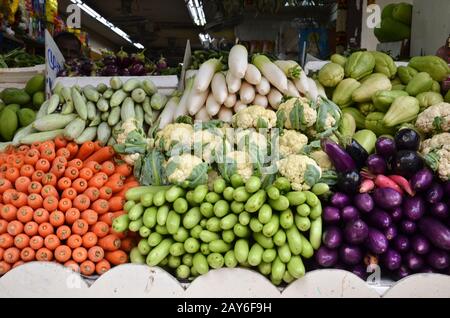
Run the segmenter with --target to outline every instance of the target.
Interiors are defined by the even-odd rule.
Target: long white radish
[[[327,98],[327,96],[324,88],[320,82],[319,83],[316,79],[315,81],[318,92],[318,95],[324,97],[322,98]]]
[[[287,91],[288,87],[287,78],[283,71],[277,66],[269,60],[266,56],[262,55],[255,55],[252,62],[261,72],[267,80],[281,92],[284,93]]]
[[[269,103],[273,109],[278,109],[278,107],[282,101],[283,97],[283,95],[276,89],[274,88],[273,87],[267,97]]]
[[[259,94],[257,94],[254,99],[253,104],[256,105],[266,108],[267,108],[268,104],[268,100],[267,97]]]
[[[228,91],[225,77],[222,72],[217,72],[214,76],[211,83],[211,90],[214,97],[218,104],[223,104],[228,96]]]
[[[193,78],[198,74],[198,70],[194,70],[190,69],[188,70],[186,70],[185,79],[185,85],[187,85],[187,80],[192,77]]]
[[[169,100],[160,115],[159,128],[160,129],[164,128],[164,127],[173,122],[173,118],[177,108],[180,102],[180,97],[178,96],[174,96],[169,99]]]
[[[233,46],[233,47],[230,51],[229,55],[228,60],[229,69],[233,76],[240,79],[244,78],[248,65],[248,52],[246,48],[242,45],[237,45]]]
[[[244,81],[241,86],[240,93],[239,91],[240,99],[244,104],[249,104],[254,100],[255,96],[255,90],[253,86],[248,83]]]
[[[237,93],[239,91],[242,82],[241,79],[234,76],[232,74],[229,70],[226,75],[226,81],[228,89],[228,92],[231,94]]]
[[[224,103],[224,106],[228,108],[233,108],[236,103],[237,99],[236,94],[229,94],[226,99]]]
[[[237,113],[242,110],[247,108],[249,106],[241,101],[237,101],[233,109],[235,114],[236,113]]]
[[[187,115],[188,113],[188,107],[187,107],[190,94],[192,90],[194,81],[194,77],[192,77],[188,79],[187,78],[185,90],[176,109],[173,117],[173,121],[175,121],[178,117]]]
[[[197,92],[194,90],[192,90],[189,96],[188,101],[188,111],[191,116],[193,116],[198,113],[201,108],[205,105],[206,101],[207,98],[209,94],[209,90],[207,90],[203,92]]]
[[[271,88],[270,85],[269,81],[264,77],[262,77],[260,82],[257,86],[256,84],[256,89],[258,93],[259,94],[265,96],[268,94],[269,94]]]
[[[249,64],[245,75],[245,80],[249,83],[253,85],[258,85],[261,81],[262,76],[260,71],[259,71],[257,67],[252,64]]]
[[[309,82],[305,72],[301,72],[300,75],[299,79],[295,79],[294,82],[294,83],[301,94],[306,95],[309,90]]]
[[[198,73],[195,78],[194,85],[194,90],[197,92],[205,92],[209,87],[213,78],[214,74],[221,69],[221,61],[218,59],[210,59],[203,63],[200,67]]]
[[[309,89],[307,95],[313,102],[316,102],[318,98],[319,95],[316,83],[315,82],[312,78],[308,78],[308,85]]]
[[[288,80],[288,90],[287,95],[291,97],[300,97],[298,90],[292,81]]]
[[[232,121],[233,113],[234,112],[230,109],[225,107],[222,107],[219,112],[218,115],[218,119],[223,121],[229,123]]]
[[[302,69],[298,63],[294,61],[290,60],[278,60],[274,62],[285,74],[288,78],[293,79],[298,79],[302,70]]]
[[[205,122],[210,120],[211,119],[206,109],[206,107],[202,107],[197,113],[195,116],[195,120],[198,121]]]
[[[217,115],[221,107],[221,106],[215,99],[213,95],[214,94],[210,94],[207,99],[206,104],[206,109],[209,115],[209,116],[213,117],[213,116]]]

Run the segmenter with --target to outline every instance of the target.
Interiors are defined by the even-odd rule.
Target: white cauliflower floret
[[[218,134],[213,133],[207,130],[199,130],[194,132],[193,136],[194,150],[195,155],[202,158],[205,162],[211,163],[215,160],[215,155],[220,153],[227,152],[231,150],[231,145],[226,141],[224,142],[222,134],[220,130],[215,130],[212,132],[217,132]]]
[[[190,154],[184,154],[172,157],[168,161],[166,167],[167,178],[169,182],[175,184],[179,184],[185,187],[194,187],[200,184],[205,184],[207,181],[207,164],[203,162],[201,158],[194,156]],[[194,173],[194,169],[200,168],[197,172],[197,174]]]
[[[245,181],[247,181],[253,174],[253,170],[254,170],[252,161],[249,154],[245,152],[241,151],[235,151],[227,154],[225,158],[226,162],[232,162],[236,163],[236,169],[235,173],[239,174],[243,179]]]
[[[285,158],[278,161],[277,166],[280,174],[285,177],[291,182],[291,188],[297,191],[309,190],[314,184],[318,182],[321,177],[322,172],[321,169],[314,160],[304,155],[290,155]]]
[[[133,154],[125,155],[121,156],[122,160],[123,160],[129,165],[134,166],[136,161],[139,160],[139,159],[141,155],[138,153]]]
[[[268,145],[267,140],[265,136],[257,132],[250,130],[241,130],[236,133],[236,138],[237,150],[246,152],[253,156],[254,158],[258,157],[259,158],[267,155],[267,151]]]
[[[284,127],[287,129],[293,129],[300,130],[300,128],[305,128],[312,127],[316,123],[317,119],[317,111],[310,106],[308,99],[300,97],[301,98],[291,98],[284,103],[280,104],[278,108],[277,114],[283,113],[284,119]],[[291,113],[295,111],[294,106],[299,103],[302,108],[302,111],[295,113]],[[296,118],[296,122],[291,122],[292,118]]]
[[[120,143],[125,143],[128,135],[131,132],[138,129],[137,126],[137,121],[133,118],[129,118],[121,125],[121,129],[119,134],[118,134],[116,139],[117,143],[122,144]]]
[[[308,144],[308,137],[303,134],[294,130],[285,130],[282,135],[279,139],[279,150],[281,157],[286,157],[292,154],[298,154],[302,150],[304,146]]]
[[[316,161],[316,162],[323,171],[333,169],[333,165],[330,160],[330,159],[326,153],[322,150],[318,150],[310,153],[310,157]]]
[[[450,132],[450,104],[444,102],[429,107],[424,111],[418,115],[415,126],[419,130],[423,133],[429,133]]]
[[[428,166],[438,173],[440,178],[445,181],[450,180],[450,133],[443,133],[434,136],[430,139],[424,141],[421,146],[421,152]]]
[[[246,129],[251,128],[267,128],[269,129],[275,127],[277,119],[274,111],[266,109],[258,105],[254,105],[246,108],[240,111],[236,114],[233,117],[232,123],[234,128],[242,128]]]
[[[175,144],[180,144],[186,147],[191,148],[192,147],[194,130],[192,125],[181,123],[176,123],[174,124],[170,124],[165,127],[160,131],[157,134],[155,143],[157,148],[166,152],[170,151]]]

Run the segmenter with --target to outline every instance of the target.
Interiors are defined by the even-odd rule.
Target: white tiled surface
[[[196,279],[190,284],[181,284],[167,272],[159,268],[152,268],[145,265],[126,264],[112,269],[90,285],[83,278],[58,264],[37,262],[26,264],[15,269],[0,278],[0,297],[139,297],[143,298],[174,297],[196,297],[205,298],[212,297],[227,298],[231,297],[260,298],[292,297],[296,298],[319,297],[343,297],[347,298],[358,297],[374,298],[379,297],[450,297],[450,276],[434,274],[420,274],[411,276],[402,280],[391,286],[389,282],[382,282],[377,285],[370,285],[349,272],[338,270],[318,270],[307,273],[306,276],[292,283],[284,289],[279,289],[272,285],[268,279],[254,271],[246,269],[224,269],[214,270]]]

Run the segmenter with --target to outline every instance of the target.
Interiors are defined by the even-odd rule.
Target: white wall
[[[367,13],[367,0],[363,0],[363,15],[361,35],[361,47],[370,50],[376,50],[377,45],[379,42],[374,34],[374,30],[368,28],[366,22],[368,17],[370,13]],[[382,10],[386,5],[393,3],[405,2],[412,4],[420,0],[375,0],[376,4],[380,5]],[[436,1],[434,0],[421,0],[421,1],[430,3],[430,1]],[[440,1],[447,2],[450,4],[450,0],[437,0]],[[450,12],[448,9],[446,13]]]
[[[438,49],[445,44],[450,32],[450,0],[415,0],[414,3],[413,15],[411,55],[434,55]]]

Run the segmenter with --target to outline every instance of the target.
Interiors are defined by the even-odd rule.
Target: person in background
[[[54,40],[60,50],[62,54],[66,60],[70,60],[78,58],[82,58],[83,55],[82,50],[82,44],[80,40],[72,33],[68,32],[61,32],[54,36]]]

